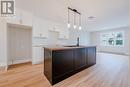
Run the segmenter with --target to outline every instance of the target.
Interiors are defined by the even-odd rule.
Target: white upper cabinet
[[[41,45],[41,48],[40,46],[38,47],[33,47],[33,51],[32,58],[33,56],[32,61],[33,64],[37,64],[43,62],[44,60],[44,49]]]
[[[66,26],[62,24],[60,24],[56,27],[55,31],[56,29],[59,33],[59,37],[57,38],[62,39],[68,39],[68,34],[69,36],[68,30]]]
[[[61,23],[52,22],[50,23],[51,27],[49,29],[50,31],[54,31],[59,32],[58,39],[68,39],[69,37],[68,29],[66,25],[65,27],[65,25]]]
[[[41,19],[42,18],[35,17],[33,21],[33,37],[38,37],[47,38],[48,37],[48,33],[49,23],[48,22]]]
[[[59,39],[68,39],[69,38],[69,34],[68,27],[67,29],[64,25],[60,30],[59,34],[60,32],[59,37]]]
[[[21,9],[16,9],[15,15],[16,16],[7,18],[7,23],[18,24],[29,26],[32,26],[32,20],[33,16],[32,13],[31,13],[27,11],[25,11]]]

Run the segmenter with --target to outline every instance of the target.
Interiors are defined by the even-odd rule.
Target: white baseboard
[[[8,65],[17,64],[29,62],[32,62],[32,59],[24,59],[22,60],[13,60],[15,61],[11,62],[12,61],[8,62]]]
[[[38,59],[34,61],[33,59],[32,64],[39,64],[43,63],[43,59]]]
[[[3,63],[0,63],[0,70],[7,70],[8,68],[7,64]]]
[[[123,53],[115,52],[103,51],[97,51],[100,53],[108,53],[113,54],[124,55],[129,56],[130,54],[128,53]]]

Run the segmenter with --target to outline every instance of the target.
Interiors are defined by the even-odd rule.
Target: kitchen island
[[[44,74],[51,84],[53,85],[75,74],[76,73],[81,71],[95,64],[96,64],[96,46],[47,46],[45,47],[44,48]]]

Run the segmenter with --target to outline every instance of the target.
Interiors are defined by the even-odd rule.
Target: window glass
[[[100,36],[100,45],[105,46],[123,46],[124,44],[124,39],[123,35],[124,37],[124,32],[107,32],[105,33],[101,33]]]

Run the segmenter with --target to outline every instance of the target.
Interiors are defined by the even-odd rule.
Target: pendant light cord
[[[76,13],[74,11],[74,25],[76,25]]]
[[[68,8],[68,25],[70,22],[70,12]]]
[[[79,26],[81,26],[81,14],[78,16],[80,17],[79,20]]]

